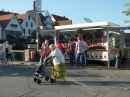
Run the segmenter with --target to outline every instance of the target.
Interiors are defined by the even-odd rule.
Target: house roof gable
[[[8,24],[14,15],[15,14],[8,14],[4,15],[0,15],[0,23],[3,28],[5,28]]]
[[[56,15],[52,14],[51,14],[56,21],[65,20],[70,20],[68,18]]]
[[[44,18],[44,15],[41,13],[36,12],[38,11],[32,10],[30,10],[25,13],[29,13],[35,22],[36,24],[36,21],[35,14],[38,13],[38,19],[39,26],[45,26],[47,25],[43,22]]]
[[[16,15],[17,19],[22,19],[24,21],[29,14],[27,13],[23,14]]]

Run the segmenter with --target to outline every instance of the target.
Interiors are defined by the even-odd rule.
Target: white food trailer
[[[92,23],[76,24],[71,25],[55,26],[55,28],[56,29],[48,31],[46,30],[41,31],[45,34],[46,33],[53,33],[54,35],[55,41],[56,43],[56,35],[59,34],[70,33],[72,39],[73,36],[73,39],[75,35],[85,36],[86,34],[92,36],[90,37],[91,43],[90,41],[89,46],[87,52],[87,58],[88,60],[101,61],[105,62],[108,66],[109,68],[110,66],[110,61],[115,61],[116,57],[119,56],[119,50],[123,57],[124,53],[124,30],[129,29],[130,29],[130,27],[123,27],[113,23],[109,22],[105,21],[107,22],[96,22]],[[66,54],[65,58],[69,57]]]

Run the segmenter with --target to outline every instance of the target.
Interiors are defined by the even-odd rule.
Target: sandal
[[[60,82],[66,82],[66,80],[60,80]]]

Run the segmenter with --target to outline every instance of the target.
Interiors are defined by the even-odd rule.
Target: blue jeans
[[[86,67],[88,64],[87,54],[87,50],[85,50],[84,55],[84,59]]]
[[[41,64],[41,66],[40,64],[36,70],[37,73],[41,74],[43,67],[44,67],[49,63],[45,62]]]
[[[77,67],[79,62],[81,67],[82,65],[83,67],[83,63],[84,53],[77,53],[76,55],[75,62],[76,60],[76,65]]]

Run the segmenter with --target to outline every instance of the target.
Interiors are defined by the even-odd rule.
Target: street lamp
[[[36,17],[35,15],[36,21],[36,26],[37,24],[36,31],[36,36],[37,48],[37,53],[39,50],[39,39],[40,27],[37,26],[39,26],[38,19],[38,12],[36,12]]]

